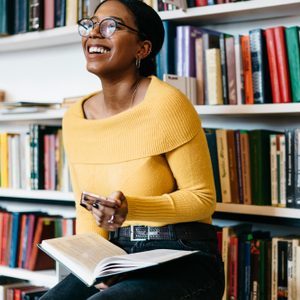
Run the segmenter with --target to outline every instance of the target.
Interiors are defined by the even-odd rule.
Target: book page
[[[124,271],[128,271],[149,266],[155,265],[182,257],[188,255],[198,252],[199,251],[190,251],[167,249],[157,249],[148,251],[141,252],[128,254],[126,255],[109,257],[105,258],[99,263],[95,269],[94,273],[94,277],[100,277],[106,275],[117,273]]]
[[[103,258],[112,256],[113,255],[118,255],[127,254],[124,250],[116,246],[96,233],[89,233],[85,234],[81,234],[70,236],[51,239],[43,240],[40,246],[48,255],[62,263],[84,281],[92,281],[92,275],[96,266]]]

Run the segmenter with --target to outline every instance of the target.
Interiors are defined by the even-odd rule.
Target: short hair
[[[156,11],[150,6],[140,0],[116,0],[123,4],[133,13],[138,30],[141,34],[138,35],[141,40],[149,40],[152,44],[151,53],[144,59],[141,62],[139,71],[141,75],[145,76],[156,75],[156,56],[159,52],[163,44],[165,32],[164,31],[164,27],[161,19]],[[95,13],[101,5],[110,0],[104,0],[95,8]]]

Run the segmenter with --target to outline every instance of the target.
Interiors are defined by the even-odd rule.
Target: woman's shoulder
[[[193,105],[186,95],[177,88],[166,82],[165,82],[154,76],[152,78],[152,84],[148,96],[152,98],[151,100],[155,108],[156,106],[155,113],[156,113],[172,117],[180,116],[183,117],[191,118],[195,121],[196,118],[199,122],[199,117]]]

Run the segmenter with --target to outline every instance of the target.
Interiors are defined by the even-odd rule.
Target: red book
[[[55,261],[37,247],[37,244],[41,243],[42,240],[46,239],[55,238],[55,219],[48,217],[39,217],[37,223],[32,246],[31,254],[29,260],[29,270],[38,270],[53,269],[55,265]]]
[[[279,79],[281,98],[281,103],[288,103],[292,102],[289,74],[287,55],[286,49],[285,32],[285,28],[282,26],[277,26],[279,27],[274,27],[274,33],[276,48],[276,56],[278,69]]]
[[[208,5],[208,1],[206,0],[195,0],[195,6],[198,7],[203,6],[207,6]]]
[[[238,237],[236,236],[231,236],[230,239],[229,268],[229,293],[230,299],[238,299]]]
[[[274,32],[274,28],[269,28],[265,30],[266,43],[269,66],[270,76],[272,95],[272,102],[275,103],[281,103],[280,83],[279,76],[278,67],[276,56],[276,44]]]
[[[55,26],[55,0],[45,0],[44,5],[44,29],[53,29]]]
[[[245,100],[245,104],[253,104],[254,102],[253,90],[252,77],[252,66],[251,61],[250,42],[249,35],[243,35],[245,36],[241,36],[241,46],[242,58],[244,77],[244,82]]]

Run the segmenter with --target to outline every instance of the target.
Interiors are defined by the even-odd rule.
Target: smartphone
[[[92,206],[94,204],[98,204],[114,208],[118,208],[117,207],[114,201],[109,199],[110,198],[105,198],[93,193],[87,192],[86,193],[85,191],[81,193],[80,204],[83,207],[87,209],[88,209],[88,205]]]
[[[81,195],[80,201],[80,205],[85,208],[88,209],[88,205],[99,204],[101,204],[101,198],[97,195],[92,193],[86,192],[82,192]],[[94,199],[91,199],[92,198]]]

